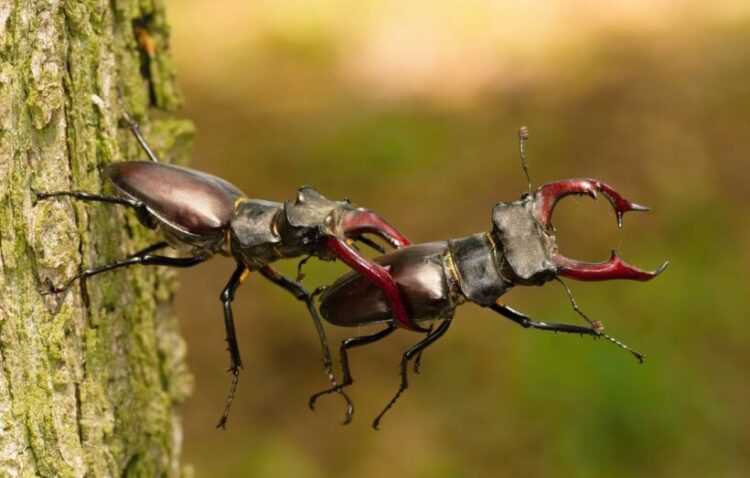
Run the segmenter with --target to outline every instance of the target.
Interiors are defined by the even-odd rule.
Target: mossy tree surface
[[[76,190],[112,192],[100,172],[107,163],[143,157],[129,132],[117,125],[124,110],[141,122],[145,133],[165,161],[179,160],[189,148],[192,126],[161,113],[162,120],[153,120],[154,111],[174,111],[179,102],[168,52],[168,30],[162,4],[148,0],[0,0],[0,476],[106,477],[111,476],[180,476],[184,471],[180,461],[181,426],[177,407],[190,390],[190,377],[184,366],[184,347],[169,306],[174,287],[173,273],[156,268],[136,267],[97,276],[59,296],[40,294],[49,283],[59,285],[83,268],[119,259],[157,240],[156,234],[141,227],[132,213],[116,206],[78,203],[67,199],[36,201],[33,191]]]

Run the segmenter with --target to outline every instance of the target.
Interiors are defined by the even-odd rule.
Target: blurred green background
[[[375,433],[369,423],[397,389],[399,354],[419,337],[405,330],[374,346],[353,352],[355,421],[348,427],[338,425],[344,407],[337,396],[323,398],[314,414],[306,406],[308,395],[326,386],[316,336],[303,306],[256,275],[240,289],[235,307],[245,368],[227,433],[214,430],[228,384],[219,293],[234,266],[221,258],[183,275],[177,305],[197,386],[184,408],[186,461],[193,463],[197,476],[382,477],[540,476],[615,477],[649,476],[740,477],[750,469],[749,344],[747,271],[750,266],[750,226],[746,219],[750,165],[750,9],[747,1],[546,2],[313,0],[307,1],[175,0],[168,2],[173,50],[185,99],[184,114],[198,125],[193,166],[230,179],[251,196],[279,201],[293,197],[297,187],[309,183],[331,198],[347,198],[380,212],[416,243],[489,230],[491,206],[518,198],[526,187],[517,155],[517,128],[530,127],[529,162],[534,184],[581,175],[606,180],[630,198],[653,207],[653,214],[629,215],[621,232],[606,202],[567,198],[555,212],[562,251],[580,259],[604,260],[614,247],[629,261],[650,269],[669,258],[670,270],[653,282],[569,283],[584,312],[604,322],[610,332],[649,356],[644,366],[606,342],[527,330],[471,304],[459,309],[452,331],[424,355],[423,371]],[[578,322],[560,286],[553,283],[543,288],[518,288],[505,296],[506,302],[540,320]],[[333,280],[347,269],[339,264],[312,262],[306,269],[310,288]],[[374,329],[329,329],[331,343]],[[291,275],[296,262],[279,267]]]

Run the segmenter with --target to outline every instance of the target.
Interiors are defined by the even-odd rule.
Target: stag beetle
[[[440,321],[439,325],[422,340],[406,350],[400,363],[401,383],[397,393],[372,423],[376,430],[382,418],[408,386],[407,364],[416,357],[415,372],[422,352],[446,333],[451,324],[456,307],[466,302],[471,302],[490,309],[526,328],[587,335],[604,338],[627,350],[642,362],[644,356],[604,332],[601,322],[588,319],[578,308],[566,287],[574,307],[589,323],[589,327],[535,321],[526,315],[498,302],[498,298],[515,285],[540,286],[560,276],[586,281],[600,281],[614,279],[651,280],[666,268],[668,261],[653,272],[646,272],[626,263],[613,251],[611,258],[604,263],[589,263],[570,259],[559,253],[551,220],[553,209],[562,197],[573,194],[588,195],[595,199],[600,192],[608,199],[616,213],[618,226],[622,228],[622,216],[629,211],[648,211],[647,207],[628,201],[609,185],[594,179],[570,179],[547,184],[511,203],[497,203],[492,212],[493,231],[456,239],[412,245],[374,259],[387,269],[398,285],[411,317],[417,321]],[[384,322],[385,328],[373,334],[346,339],[340,345],[340,357],[343,374],[343,382],[310,397],[310,407],[322,395],[341,390],[353,383],[347,354],[348,349],[372,343],[387,337],[396,329],[397,324],[382,293],[359,275],[349,273],[338,279],[333,285],[320,289],[320,311],[323,318],[334,325],[351,327]]]
[[[409,317],[393,278],[383,267],[364,258],[354,246],[354,241],[360,241],[382,252],[382,248],[363,234],[375,234],[396,248],[409,245],[408,239],[374,212],[352,206],[349,201],[331,201],[310,187],[300,187],[295,200],[281,203],[249,198],[235,186],[220,178],[192,169],[161,163],[142,135],[137,124],[126,116],[124,120],[151,161],[129,161],[112,164],[103,172],[115,187],[119,196],[104,196],[78,191],[36,192],[38,200],[64,196],[81,200],[123,205],[134,209],[143,226],[161,230],[166,240],[152,245],[123,260],[82,271],[59,287],[50,286],[49,294],[66,292],[76,280],[87,278],[106,271],[138,264],[186,268],[200,264],[215,254],[234,257],[237,267],[221,293],[232,380],[225,409],[217,426],[224,429],[238,381],[238,376],[242,363],[236,337],[231,304],[237,289],[251,271],[258,271],[267,279],[306,303],[311,314],[323,349],[324,365],[332,385],[336,385],[324,330],[310,296],[298,281],[288,279],[271,268],[270,264],[280,259],[308,256],[328,260],[340,259],[383,291],[399,324],[407,329],[425,331]],[[188,251],[188,257],[171,257],[152,254],[167,247]],[[351,402],[346,395],[342,395],[351,409]]]

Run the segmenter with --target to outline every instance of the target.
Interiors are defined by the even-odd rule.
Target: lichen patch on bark
[[[185,348],[169,306],[175,283],[171,272],[145,268],[117,271],[92,278],[85,286],[76,283],[64,296],[42,296],[47,283],[58,285],[82,269],[121,258],[155,240],[154,233],[139,226],[132,213],[113,205],[84,204],[68,199],[36,201],[34,191],[71,190],[108,191],[99,172],[109,162],[143,158],[128,132],[117,125],[123,110],[140,120],[158,152],[168,159],[183,163],[188,152],[193,127],[176,119],[148,122],[151,109],[173,111],[180,103],[168,50],[168,30],[162,2],[124,1],[29,0],[0,2],[0,477],[61,476],[181,476],[179,404],[190,392],[191,379],[184,362]],[[142,68],[143,57],[132,25],[143,22],[153,43],[147,69]]]

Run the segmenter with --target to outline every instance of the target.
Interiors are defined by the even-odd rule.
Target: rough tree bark
[[[168,52],[168,29],[160,0],[0,0],[0,477],[33,477],[179,476],[185,473],[180,461],[181,429],[177,407],[190,391],[190,376],[183,363],[184,345],[169,307],[175,280],[169,271],[135,267],[98,276],[60,296],[41,296],[47,281],[58,285],[84,267],[112,261],[155,241],[155,235],[139,226],[133,214],[115,206],[76,203],[67,199],[36,202],[32,191],[70,190],[107,191],[100,172],[107,163],[143,157],[127,129],[118,128],[118,119],[125,110],[141,122],[144,132],[165,160],[178,160],[189,151],[193,126],[169,117],[148,121],[155,111],[174,111],[179,102]]]

